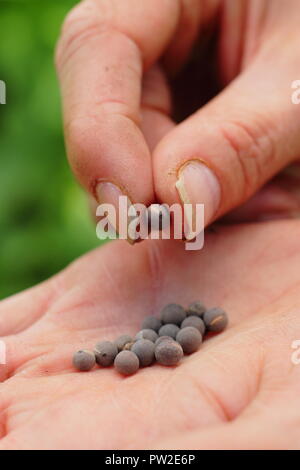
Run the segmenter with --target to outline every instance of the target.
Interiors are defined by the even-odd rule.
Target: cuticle
[[[99,203],[97,194],[96,189],[99,183],[109,183],[115,186],[119,189],[122,194],[122,195],[127,196],[131,204],[133,204],[132,201],[132,199],[130,195],[127,190],[125,190],[124,186],[121,186],[113,180],[111,179],[109,180],[105,178],[97,178],[92,182],[91,187],[91,192],[98,203]]]

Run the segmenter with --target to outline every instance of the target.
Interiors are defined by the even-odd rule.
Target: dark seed
[[[123,350],[131,350],[131,349],[133,345],[134,343],[135,345],[135,341],[131,341],[133,342],[126,343],[123,348]]]
[[[139,367],[139,360],[137,356],[131,351],[123,351],[119,352],[115,359],[114,364],[114,365],[118,372],[124,375],[131,375],[135,373],[138,369]]]
[[[202,342],[202,336],[198,329],[195,328],[191,326],[187,326],[179,331],[176,337],[176,341],[180,344],[185,354],[190,354],[198,350],[198,349]]]
[[[226,327],[228,323],[228,318],[226,312],[222,309],[218,307],[217,308],[213,308],[207,311],[204,315],[204,320],[206,327],[209,331],[215,332],[219,332],[223,331]]]
[[[179,328],[177,325],[170,323],[171,324],[166,324],[161,327],[159,331],[159,336],[167,336],[172,338],[175,339],[177,334],[179,330]]]
[[[154,353],[155,347],[153,342],[147,339],[141,339],[137,341],[136,341],[132,347],[131,351],[137,355],[141,367],[149,366],[154,360]]]
[[[165,306],[161,312],[161,317],[162,323],[167,324],[173,323],[174,324],[180,325],[185,318],[186,317],[186,313],[183,307],[177,304],[170,304],[166,306]]]
[[[148,207],[147,211],[148,225],[149,229],[162,231],[169,227],[170,223],[170,213],[168,209],[165,205],[155,204],[153,204]]]
[[[194,301],[196,302],[191,303],[188,308],[186,312],[188,317],[192,315],[203,317],[203,315],[207,309],[203,303],[199,301]]]
[[[90,351],[86,350],[80,350],[75,353],[73,357],[73,364],[76,369],[80,371],[88,371],[92,369],[96,362],[94,353]]]
[[[167,341],[175,341],[172,337],[168,336],[161,336],[156,340],[155,345],[156,346],[161,343],[161,342],[166,340]]]
[[[118,349],[118,351],[121,351],[125,345],[126,344],[133,341],[133,338],[129,335],[125,334],[120,336],[116,339],[115,343]]]
[[[95,354],[97,364],[103,367],[108,367],[112,365],[116,356],[118,353],[118,349],[115,343],[114,343],[107,341],[103,341],[96,344],[94,352]]]
[[[194,327],[197,329],[198,329],[202,336],[204,335],[206,327],[205,329],[205,325],[204,322],[200,317],[193,315],[195,316],[189,316],[182,322],[181,327],[182,328],[184,328],[190,326]]]
[[[155,355],[157,362],[163,365],[168,366],[174,366],[180,361],[183,356],[183,351],[181,345],[174,341],[169,341],[165,340],[158,344],[155,348]]]
[[[151,316],[146,316],[142,324],[142,329],[150,329],[156,331],[157,333],[159,329],[162,325],[162,324],[160,320],[154,316],[150,315]]]
[[[158,337],[158,335],[154,330],[150,329],[143,329],[136,334],[135,338],[136,340],[143,339],[147,339],[153,342],[154,343]]]

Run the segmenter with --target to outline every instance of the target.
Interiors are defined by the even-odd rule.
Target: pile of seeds
[[[164,307],[161,313],[160,319],[153,316],[147,316],[144,320],[139,331],[133,339],[130,335],[121,335],[115,342],[103,341],[96,344],[94,351],[80,350],[73,355],[73,366],[80,371],[90,371],[96,363],[101,367],[107,367],[114,365],[117,371],[124,375],[132,375],[141,367],[149,366],[155,362],[167,366],[173,366],[179,363],[184,354],[189,355],[198,350],[207,332],[219,333],[226,328],[228,321],[226,312],[220,308],[206,309],[201,302],[195,301],[186,310],[178,304],[170,304]]]

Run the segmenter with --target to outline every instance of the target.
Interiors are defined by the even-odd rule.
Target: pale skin
[[[133,247],[118,241],[86,255],[61,273],[43,284],[0,303],[0,334],[7,347],[7,366],[0,365],[2,384],[0,391],[0,449],[182,448],[187,449],[300,449],[299,420],[300,365],[292,364],[292,343],[300,338],[299,301],[299,249],[300,221],[287,220],[220,226],[207,232],[204,251],[187,253],[182,243],[174,241],[147,241]],[[179,201],[175,186],[177,169],[189,158],[202,157],[215,171],[223,191],[218,216],[243,203],[279,170],[299,157],[298,107],[289,103],[289,85],[298,73],[298,27],[295,1],[283,2],[252,2],[251,29],[256,35],[230,36],[229,31],[244,32],[240,20],[245,10],[226,9],[221,58],[223,76],[226,83],[241,74],[221,95],[178,126],[171,120],[169,92],[164,79],[164,72],[172,73],[183,64],[201,26],[215,19],[217,1],[205,1],[206,9],[196,13],[197,1],[175,1],[122,1],[87,0],[69,15],[58,50],[57,60],[62,87],[67,144],[70,161],[80,182],[95,197],[95,183],[99,178],[117,183],[134,202]],[[175,301],[185,305],[198,298],[210,306],[220,305],[229,312],[230,324],[227,331],[207,341],[197,353],[185,358],[177,368],[167,368],[157,365],[139,371],[134,377],[123,378],[112,369],[96,369],[88,373],[78,373],[71,367],[74,350],[90,348],[98,341],[137,331],[144,315],[158,312],[166,303]],[[293,217],[299,214],[299,185],[296,177],[285,173],[226,218],[232,221]],[[254,82],[257,101],[247,95]],[[231,28],[232,14],[240,28]],[[163,54],[165,70],[157,61]],[[102,45],[110,39],[110,51]],[[188,27],[180,29],[183,18]],[[265,92],[270,83],[272,94]],[[235,3],[246,6],[248,2]]]
[[[299,106],[292,103],[292,83],[299,78],[299,46],[298,0],[122,0],[85,0],[77,5],[66,18],[56,53],[56,63],[61,86],[66,142],[69,160],[77,178],[91,196],[101,202],[116,203],[115,192],[108,188],[99,187],[99,183],[110,182],[134,203],[150,204],[156,201],[169,204],[181,201],[184,193],[191,202],[205,203],[208,223],[245,202],[279,171],[299,158],[300,150]],[[193,85],[195,100],[188,91],[192,87],[184,74],[180,79],[181,91],[174,94],[169,85],[169,78],[177,76],[191,59],[191,52],[197,41],[204,43],[208,34],[217,24],[219,28],[218,46],[219,77],[224,89],[206,105],[195,110],[186,106],[187,95],[195,108],[200,87],[204,94],[208,83]],[[207,182],[203,178],[207,171],[191,172],[185,179],[185,190],[179,195],[176,183],[186,163],[195,161],[203,164],[212,171]],[[178,109],[178,95],[185,105],[185,119],[177,125],[173,118],[173,110],[182,117],[182,108]],[[207,69],[212,64],[207,60],[199,66]],[[190,69],[190,75],[194,76],[195,69]]]
[[[1,432],[0,449],[56,448],[85,449],[165,448],[202,449],[299,449],[299,419],[300,366],[291,362],[293,340],[300,340],[299,299],[299,249],[300,223],[297,219],[246,225],[220,226],[207,233],[204,251],[188,254],[181,243],[168,241],[150,241],[131,247],[124,241],[114,242],[81,258],[63,272],[41,285],[0,303],[0,333],[8,348],[8,364],[0,367],[3,383],[0,390],[1,416]],[[99,340],[112,339],[122,333],[136,333],[145,314],[154,313],[171,300],[185,304],[200,298],[209,306],[222,305],[229,313],[230,325],[227,331],[207,341],[197,353],[185,358],[177,368],[168,368],[157,365],[140,370],[136,375],[125,379],[113,369],[96,369],[88,373],[75,372],[71,363],[73,351],[83,348],[91,348]]]

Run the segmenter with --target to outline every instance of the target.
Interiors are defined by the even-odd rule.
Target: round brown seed
[[[186,317],[186,313],[184,309],[181,305],[175,304],[168,304],[162,309],[161,313],[161,317],[162,323],[167,324],[174,323],[172,324],[180,325],[185,318]]]
[[[155,316],[149,315],[150,316],[146,316],[142,323],[142,329],[150,329],[156,331],[157,333],[159,329],[162,325],[161,321],[157,318]]]
[[[108,367],[112,365],[116,356],[118,353],[118,349],[115,343],[114,343],[107,341],[103,341],[97,343],[94,350],[95,355],[97,364],[103,367]]]
[[[202,336],[198,329],[195,329],[197,328],[191,326],[187,326],[179,331],[176,337],[176,341],[180,344],[185,354],[190,354],[198,350],[198,349],[202,342]]]
[[[164,340],[155,347],[155,356],[158,363],[167,366],[174,366],[180,361],[183,356],[183,351],[181,345],[176,342],[177,341],[172,341]]]
[[[118,372],[124,375],[131,375],[138,371],[139,365],[139,360],[137,356],[131,351],[124,351],[126,350],[119,352],[115,359],[114,364],[115,367]]]
[[[194,315],[198,316],[202,318],[203,316],[203,315],[207,309],[203,303],[199,301],[192,302],[189,306],[186,311],[188,317],[189,316]]]
[[[135,341],[131,341],[133,342],[126,343],[123,348],[123,350],[131,350],[132,347],[135,343]]]
[[[73,356],[73,364],[76,369],[80,371],[87,371],[91,370],[94,366],[96,361],[94,353],[91,351],[85,350],[81,350],[76,352]]]
[[[198,329],[202,336],[204,335],[206,327],[204,322],[199,316],[191,315],[193,316],[189,316],[182,322],[181,327],[182,328],[184,328],[189,326],[196,327],[194,328]]]
[[[224,330],[226,327],[228,323],[228,318],[226,312],[222,309],[218,307],[217,308],[213,308],[205,312],[203,319],[207,329],[212,332],[214,332],[218,333]]]
[[[121,351],[125,345],[126,344],[133,341],[133,338],[129,335],[125,334],[120,336],[116,339],[115,343],[118,349],[118,351]]]
[[[171,324],[166,324],[161,327],[159,331],[159,336],[168,336],[174,339],[175,339],[177,334],[179,330],[179,328],[177,325],[173,324],[169,323]]]
[[[143,367],[148,366],[153,363],[154,359],[154,354],[155,346],[153,342],[147,339],[141,339],[137,341],[136,341],[133,346],[132,345],[131,351],[136,354],[139,360],[140,366]]]
[[[135,339],[136,340],[143,339],[147,339],[153,342],[154,343],[158,337],[158,335],[154,330],[150,329],[143,329],[136,334]]]
[[[161,342],[166,340],[167,341],[174,341],[176,340],[169,336],[161,336],[156,340],[155,345],[156,346],[161,343]]]

